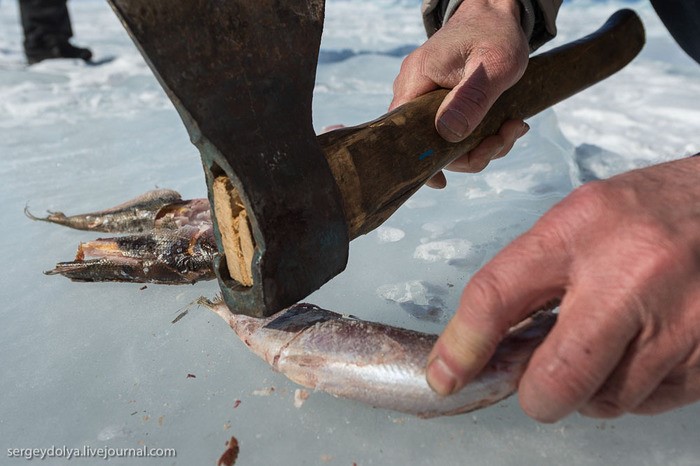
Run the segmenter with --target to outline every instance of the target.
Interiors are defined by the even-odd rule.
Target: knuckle
[[[483,331],[484,335],[491,339],[489,351],[493,349],[512,325],[516,324],[508,314],[509,310],[505,308],[505,293],[507,293],[507,286],[503,280],[486,268],[477,273],[466,286],[462,298],[460,308],[461,312],[457,313],[461,325],[465,327],[476,327]]]
[[[609,214],[611,202],[607,186],[600,182],[590,182],[577,188],[547,212],[537,223],[534,229],[547,234],[546,239],[563,241],[560,245],[574,244],[576,238],[587,235],[600,224],[605,222],[605,215]]]
[[[482,312],[486,310],[502,309],[505,301],[503,294],[507,285],[504,281],[501,275],[495,273],[487,267],[480,270],[469,282],[465,291],[468,290],[470,299],[467,308],[473,310],[475,315],[469,317],[492,320],[488,312]]]
[[[535,257],[547,258],[549,265],[554,267],[561,264],[569,255],[572,232],[566,229],[565,224],[555,221],[549,221],[546,217],[538,221],[529,231],[515,240],[507,247],[513,256],[510,260],[521,261],[528,261]],[[504,268],[508,264],[503,264]]]
[[[573,191],[567,198],[566,205],[578,212],[581,217],[589,221],[598,218],[602,213],[610,204],[612,195],[611,191],[606,183],[599,181],[594,181],[582,185]]]
[[[552,250],[558,250],[564,242],[562,235],[558,228],[549,226],[545,227],[538,226],[530,231],[526,237],[522,237],[522,241],[523,249],[521,254],[526,257],[530,257],[533,255],[543,256],[541,255],[550,255]]]
[[[486,46],[480,47],[473,49],[472,54],[482,62],[490,78],[497,82],[502,83],[504,89],[516,82],[523,74],[528,62],[528,55],[518,48],[508,44],[493,43]]]
[[[401,67],[401,71],[402,73],[410,71],[421,68],[421,64],[424,60],[423,56],[425,55],[422,49],[418,48],[406,56],[402,62]]]
[[[397,78],[394,82],[394,88],[400,81],[399,77],[405,80],[410,80],[418,76],[425,75],[426,62],[429,58],[428,54],[421,48],[419,48],[412,52],[407,56],[403,60],[400,67],[400,71]]]

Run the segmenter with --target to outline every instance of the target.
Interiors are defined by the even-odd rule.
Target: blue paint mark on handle
[[[434,151],[433,149],[430,149],[426,151],[419,156],[419,160],[423,160],[428,157],[432,155],[433,155]]]

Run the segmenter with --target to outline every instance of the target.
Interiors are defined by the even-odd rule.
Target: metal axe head
[[[225,302],[232,312],[261,317],[270,315],[304,298],[346,267],[349,238],[339,191],[312,127],[311,105],[324,16],[324,0],[108,0],[177,109],[202,158],[220,255],[214,264]]]

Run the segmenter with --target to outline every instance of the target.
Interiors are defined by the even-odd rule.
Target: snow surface
[[[515,397],[477,413],[426,421],[313,392],[301,408],[294,407],[295,386],[251,354],[216,315],[195,306],[175,324],[170,323],[199,296],[217,293],[215,282],[180,287],[77,283],[41,274],[58,261],[71,258],[78,243],[96,236],[30,221],[21,213],[27,203],[36,214],[48,209],[76,213],[110,206],[157,186],[177,189],[186,197],[203,197],[206,191],[199,159],[174,109],[104,1],[70,1],[77,44],[91,46],[99,58],[114,56],[113,62],[94,68],[69,59],[23,68],[17,2],[0,2],[0,193],[3,225],[0,323],[0,350],[3,373],[0,385],[0,464],[19,464],[23,460],[6,458],[10,448],[155,447],[177,448],[177,459],[114,459],[109,464],[214,464],[232,435],[240,441],[239,464],[377,464],[504,465],[541,464],[700,465],[700,404],[655,417],[628,417],[604,422],[575,415],[553,425],[539,425],[522,414]],[[676,46],[646,2],[580,0],[565,4],[555,45],[590,33],[620,6],[638,9],[647,26],[648,44],[639,58],[617,75],[531,120],[532,130],[509,155],[477,175],[450,175],[446,191],[422,189],[380,229],[352,242],[348,269],[310,297],[310,302],[359,317],[438,333],[455,308],[462,286],[483,263],[581,182],[700,152],[700,69]],[[354,124],[373,119],[385,111],[402,57],[424,40],[417,0],[329,0],[314,103],[315,125]],[[54,459],[43,464],[66,464]]]

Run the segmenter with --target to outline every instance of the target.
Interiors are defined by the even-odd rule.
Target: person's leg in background
[[[33,64],[46,59],[61,58],[77,58],[90,62],[93,53],[87,48],[74,47],[69,40],[73,35],[69,13],[66,4],[68,0],[19,0],[21,20],[24,33],[24,47],[28,64]]]

